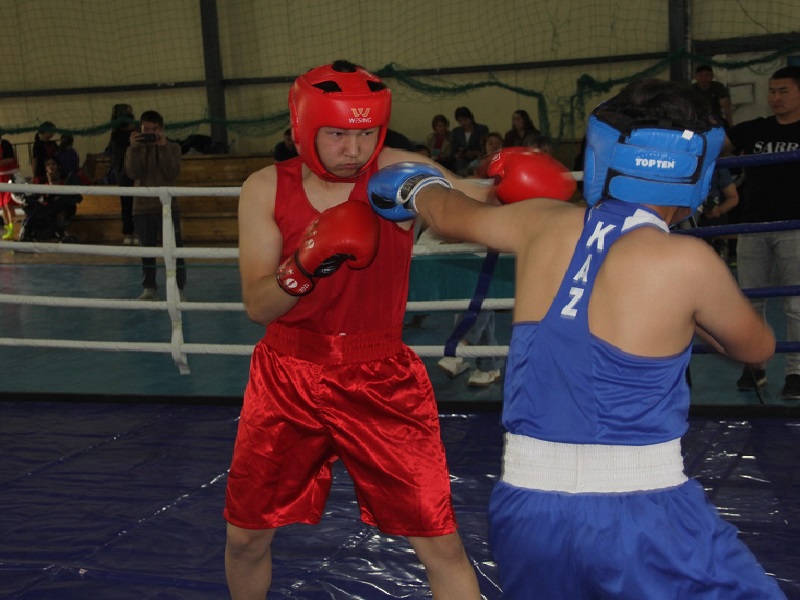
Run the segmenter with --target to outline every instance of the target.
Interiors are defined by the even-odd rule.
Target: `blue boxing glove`
[[[383,218],[393,221],[403,221],[410,220],[416,217],[416,210],[414,204],[416,194],[423,188],[432,184],[438,184],[448,188],[452,187],[437,168],[425,163],[407,162],[402,162],[385,167],[373,175],[368,182],[368,196],[373,209]]]

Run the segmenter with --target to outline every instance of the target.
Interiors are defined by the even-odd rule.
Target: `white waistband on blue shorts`
[[[646,446],[627,446],[561,443],[544,441],[527,436],[505,433],[502,481],[517,487],[539,490],[573,493],[616,493],[662,489],[680,485],[687,481],[683,468],[680,439]]]

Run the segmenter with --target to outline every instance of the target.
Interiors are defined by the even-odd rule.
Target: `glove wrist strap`
[[[403,186],[410,186],[410,191],[408,191],[408,199],[404,207],[418,214],[415,204],[415,199],[420,190],[432,184],[437,184],[447,188],[452,188],[452,186],[448,180],[442,177],[431,176],[426,174],[419,176],[419,178],[415,177],[410,178]]]
[[[303,296],[311,292],[314,288],[315,284],[311,274],[304,270],[297,259],[297,252],[284,261],[280,266],[276,274],[276,279],[279,286],[288,294],[294,296]]]

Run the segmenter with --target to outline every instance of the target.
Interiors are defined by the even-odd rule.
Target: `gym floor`
[[[3,375],[0,379],[0,507],[0,597],[20,599],[112,598],[205,599],[226,597],[223,561],[225,526],[221,516],[226,478],[249,361],[247,357],[190,355],[191,375],[180,375],[169,355],[0,346]],[[800,473],[800,418],[797,403],[778,398],[783,379],[781,356],[771,362],[762,398],[734,389],[741,367],[717,356],[695,355],[690,368],[693,397],[689,431],[684,440],[687,473],[699,479],[722,515],[738,527],[744,540],[790,598],[800,599]],[[349,475],[337,466],[332,493],[321,525],[288,527],[275,538],[275,577],[270,598],[426,598],[424,575],[404,539],[385,536],[360,522]],[[487,544],[486,505],[500,468],[502,384],[480,389],[467,387],[467,373],[451,381],[426,358],[439,402],[460,531],[477,571],[485,598],[500,598],[496,572]],[[59,308],[3,304],[0,337],[50,338],[168,342],[170,322],[163,312]],[[139,265],[133,261],[116,261],[105,264],[54,264],[31,260],[0,260],[0,294],[133,298],[139,294]],[[252,345],[263,332],[241,313],[195,312],[183,314],[187,342]],[[235,265],[223,263],[191,264],[187,291],[190,301],[233,302],[240,296]],[[419,326],[406,328],[406,341],[411,345],[443,345],[453,326],[453,313],[429,313]],[[501,345],[508,342],[510,313],[499,312],[496,331]],[[779,302],[769,312],[777,333],[782,331]]]

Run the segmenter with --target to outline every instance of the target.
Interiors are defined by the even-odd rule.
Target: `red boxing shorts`
[[[225,520],[244,529],[269,529],[293,523],[319,523],[330,490],[332,464],[340,457],[353,479],[362,520],[388,534],[407,536],[442,536],[456,531],[449,479],[434,395],[424,364],[401,340],[400,333],[347,336],[324,336],[271,324],[266,335],[255,347],[227,486]]]

